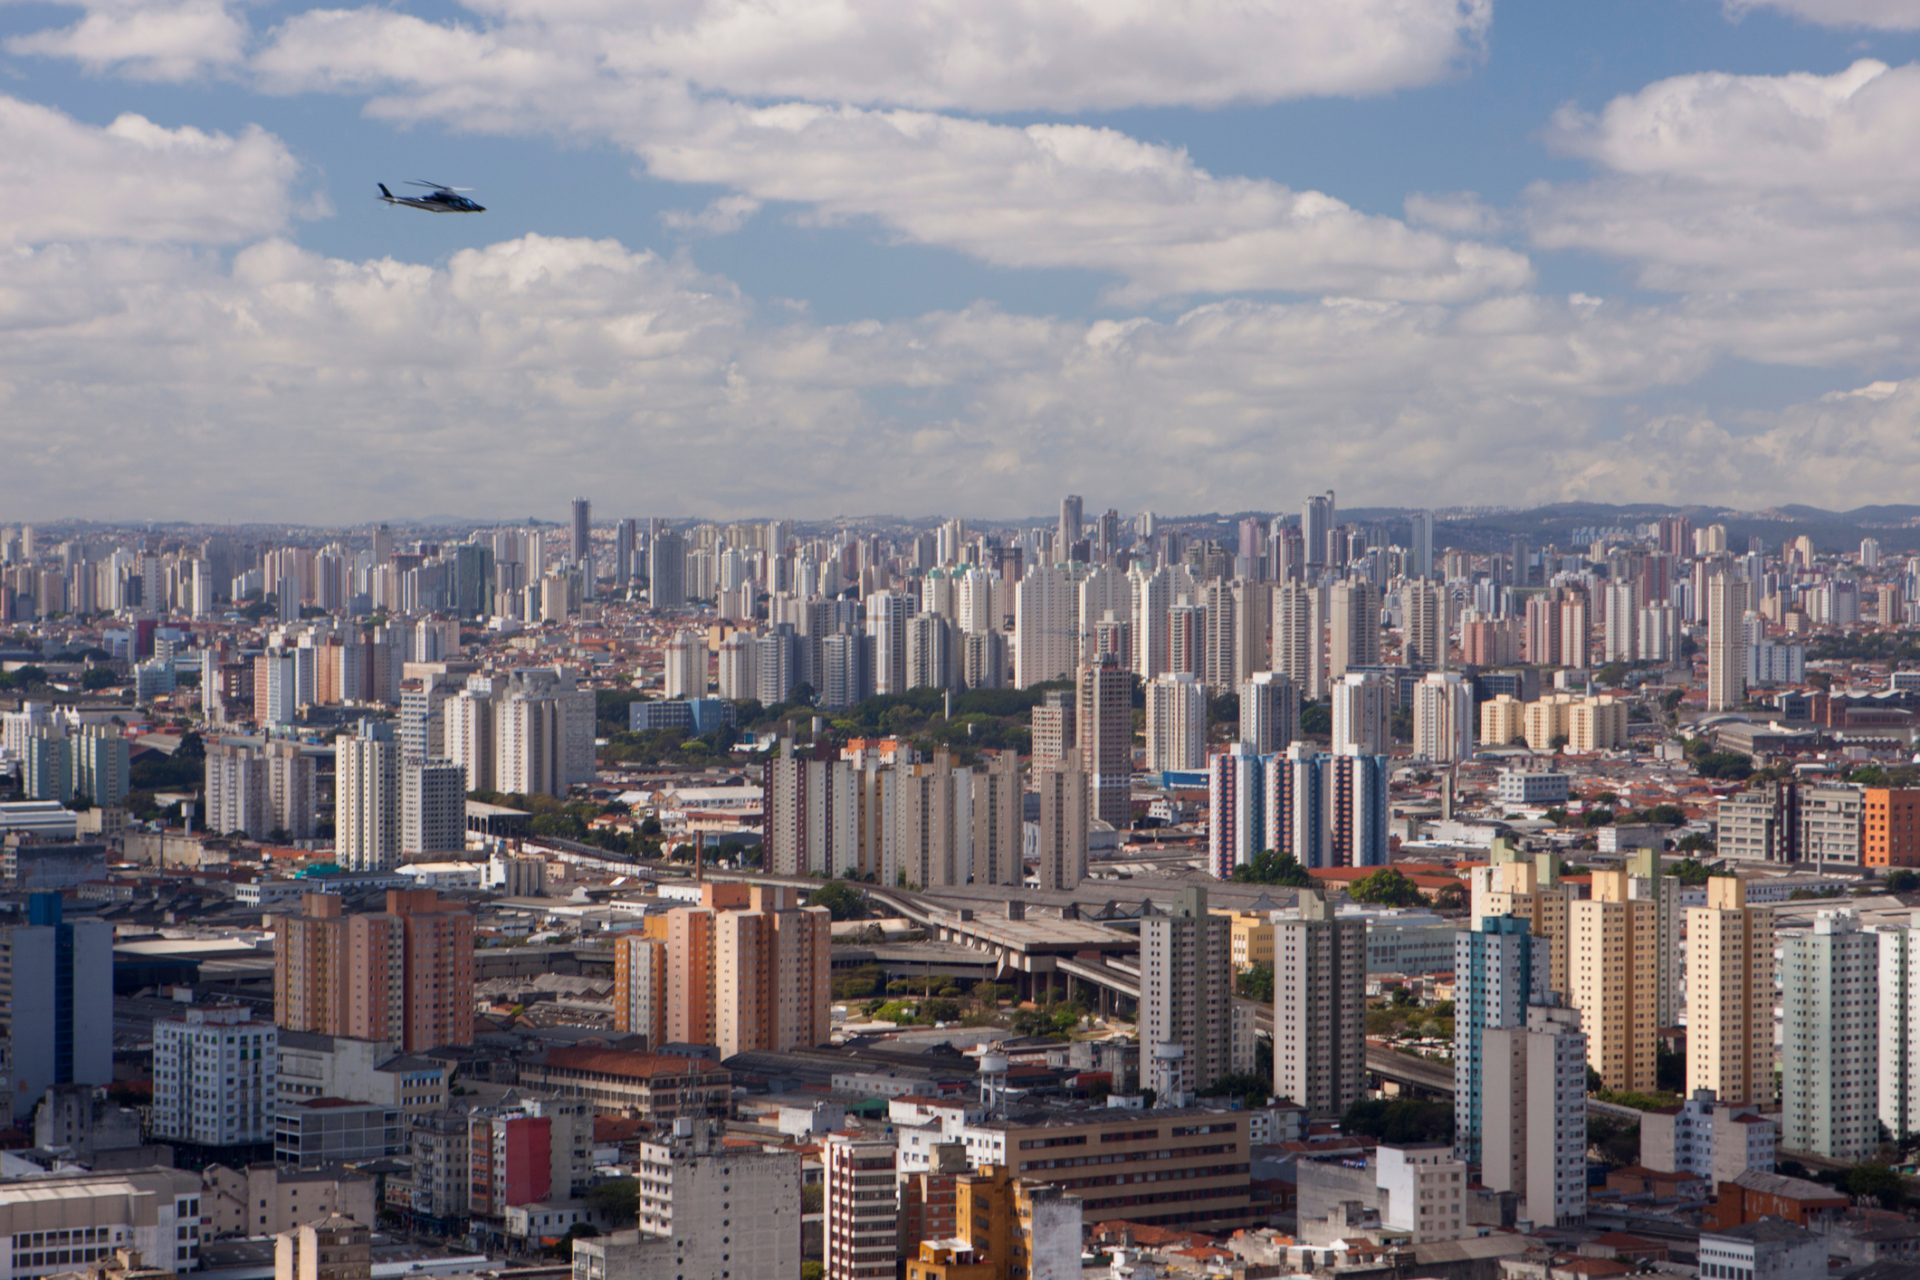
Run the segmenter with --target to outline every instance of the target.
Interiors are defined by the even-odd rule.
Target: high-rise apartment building
[[[907,668],[908,627],[911,615],[911,598],[902,591],[876,591],[865,599],[865,634],[870,644],[874,691],[877,696],[899,695],[909,688]]]
[[[1303,891],[1295,917],[1275,920],[1274,1092],[1319,1116],[1341,1116],[1365,1091],[1364,1024],[1366,968],[1365,925],[1359,918],[1338,918],[1323,896]]]
[[[1349,579],[1333,584],[1328,590],[1328,674],[1330,679],[1339,680],[1353,667],[1373,667],[1381,664],[1381,602],[1379,588],[1364,580]]]
[[[253,840],[312,838],[316,824],[316,768],[314,758],[297,740],[271,740],[261,743],[243,739],[228,739],[207,744],[204,771],[204,805],[206,830],[222,834],[238,832]]]
[[[1855,1162],[1867,1159],[1878,1146],[1879,937],[1861,928],[1858,913],[1845,908],[1817,913],[1811,930],[1788,936],[1782,950],[1782,1109],[1780,1147],[1784,1152],[1804,1152],[1831,1160]]]
[[[762,887],[714,886],[702,906],[675,908],[667,913],[665,1027],[667,1040],[718,1046],[723,1058],[751,1050],[785,1051],[823,1044],[829,1037],[829,917],[823,908],[799,908],[795,890]]]
[[[1239,740],[1257,755],[1266,755],[1285,750],[1297,738],[1300,706],[1300,692],[1290,677],[1275,671],[1262,671],[1254,673],[1239,686]]]
[[[1307,700],[1318,700],[1326,695],[1327,672],[1321,588],[1297,581],[1282,581],[1273,592],[1272,659],[1274,669],[1292,680]]]
[[[362,720],[355,734],[336,739],[336,862],[354,871],[391,871],[399,863],[401,816],[400,791],[400,749],[389,724]]]
[[[977,884],[1019,885],[1024,883],[1025,861],[1024,790],[1017,752],[1009,751],[989,752],[981,766],[966,772],[970,809],[970,879]]]
[[[1038,566],[1021,577],[1015,589],[1014,665],[1016,686],[1024,689],[1040,683],[1069,678],[1080,656],[1080,623],[1077,613],[1078,595],[1074,580],[1065,568]]]
[[[1079,668],[1075,726],[1083,767],[1087,775],[1092,817],[1124,832],[1131,826],[1133,735],[1131,681],[1128,673],[1111,654]]]
[[[275,953],[275,1022],[287,1030],[391,1041],[407,1052],[472,1041],[474,1004],[473,917],[456,903],[442,900],[434,890],[389,890],[384,911],[348,914],[340,897],[322,893],[305,894],[299,914],[281,918]]]
[[[1707,656],[1708,660],[1707,705],[1709,711],[1735,710],[1744,702],[1746,664],[1744,619],[1749,607],[1749,584],[1734,577],[1731,568],[1724,568],[1707,579]]]
[[[1277,764],[1258,754],[1243,741],[1209,757],[1208,868],[1217,879],[1230,879],[1237,867],[1251,863],[1267,847],[1268,826],[1264,809],[1267,796],[1265,771]]]
[[[1687,1093],[1710,1088],[1721,1103],[1731,1105],[1771,1102],[1773,1073],[1773,978],[1774,934],[1772,912],[1746,905],[1745,882],[1727,875],[1707,880],[1707,905],[1687,909],[1688,1072]]]
[[[1351,672],[1338,679],[1332,686],[1331,725],[1331,745],[1333,752],[1354,751],[1370,754],[1382,754],[1389,750],[1391,742],[1389,729],[1395,696],[1394,682],[1387,675],[1377,672]]]
[[[614,1026],[619,1032],[646,1036],[648,1049],[656,1050],[667,1041],[668,980],[667,975],[667,944],[664,939],[626,932],[615,940]]]
[[[1188,885],[1170,912],[1142,919],[1139,1037],[1142,1079],[1163,1098],[1192,1096],[1232,1071],[1232,975],[1229,918],[1208,913],[1205,889]]]
[[[796,876],[817,874],[833,878],[859,871],[859,797],[853,765],[836,757],[795,755],[791,740],[783,740],[776,754],[764,767],[763,786],[764,840],[767,870],[776,875]]]
[[[1039,796],[1038,883],[1042,889],[1074,889],[1086,878],[1088,869],[1088,826],[1092,806],[1088,777],[1077,761],[1058,769],[1036,769],[1033,776]],[[977,822],[981,804],[976,791],[975,808]],[[976,833],[976,866],[979,859],[979,838]],[[1013,880],[1000,880],[995,883],[1017,883]]]
[[[152,1133],[157,1140],[203,1147],[261,1146],[273,1142],[277,1098],[278,1030],[271,1022],[254,1019],[246,1007],[236,1006],[187,1007],[178,1018],[158,1019],[153,1024],[153,1094]]]
[[[1534,1229],[1578,1224],[1586,1218],[1587,1107],[1585,1094],[1587,1050],[1579,1013],[1566,1007],[1534,1005],[1527,1010],[1525,1025],[1489,1029],[1484,1035],[1481,1110],[1491,1121],[1484,1126],[1481,1145],[1481,1181],[1490,1189],[1519,1195],[1518,1218]]]
[[[703,697],[707,694],[708,650],[704,634],[691,630],[681,630],[664,646],[664,696],[669,699],[689,699]]]
[[[1448,598],[1442,586],[1429,581],[1419,580],[1408,583],[1401,591],[1403,644],[1401,661],[1411,669],[1425,671],[1443,671],[1448,665],[1447,649],[1449,630],[1447,608]]]
[[[1871,930],[1878,942],[1878,1120],[1899,1144],[1920,1131],[1920,912],[1905,924],[1881,926]]]
[[[10,1092],[14,1120],[28,1118],[48,1088],[62,1084],[106,1085],[112,1082],[113,925],[98,919],[65,920],[62,898],[56,893],[35,893],[28,898],[26,923],[0,929],[0,1050],[4,1051],[0,1081]]]
[[[895,1139],[842,1132],[829,1135],[822,1147],[825,1222],[823,1263],[825,1280],[896,1280],[900,1253],[899,1200],[896,1182],[897,1145]]]
[[[1658,907],[1651,901],[1631,898],[1626,871],[1595,871],[1590,898],[1572,902],[1570,914],[1570,1003],[1580,1011],[1591,1063],[1606,1089],[1650,1091],[1656,1088],[1656,1056],[1658,1029]]]
[[[1498,915],[1472,921],[1474,928],[1456,933],[1455,964],[1454,1069],[1456,1122],[1454,1148],[1457,1157],[1472,1164],[1481,1161],[1481,1138],[1485,1119],[1486,1033],[1492,1030],[1526,1026],[1529,1006],[1546,1002],[1551,969],[1548,939],[1534,935],[1530,921],[1514,915]],[[1495,1124],[1506,1124],[1505,1113],[1493,1113]]]
[[[1473,689],[1461,675],[1451,672],[1430,672],[1414,687],[1413,746],[1414,756],[1437,763],[1450,763],[1470,759],[1475,749]]]
[[[1191,674],[1182,672],[1159,677],[1146,687],[1146,767],[1149,772],[1178,771],[1197,771],[1205,767],[1207,715],[1207,695],[1205,686]]]
[[[582,564],[588,559],[591,549],[591,526],[590,503],[587,498],[575,498],[571,505],[571,531],[570,554],[574,564]]]
[[[400,801],[399,858],[416,861],[427,855],[461,854],[465,848],[465,815],[466,793],[464,773],[459,765],[444,759],[409,759],[400,764]]]
[[[1081,539],[1084,527],[1082,495],[1070,494],[1061,500],[1055,555],[1056,560],[1063,563],[1073,559],[1073,546]]]
[[[1081,758],[1076,732],[1075,693],[1053,689],[1032,709],[1030,729],[1032,766],[1035,770],[1058,768],[1067,763],[1070,753],[1077,762]]]
[[[1330,490],[1323,495],[1310,495],[1305,501],[1301,522],[1302,542],[1306,566],[1311,570],[1323,568],[1329,563],[1331,545],[1337,518],[1337,509],[1334,491]]]

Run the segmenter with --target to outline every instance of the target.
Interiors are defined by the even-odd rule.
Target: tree
[[[812,891],[808,899],[808,905],[827,909],[833,921],[846,921],[866,918],[869,914],[868,902],[865,894],[839,880],[832,880]]]
[[[824,1280],[824,1265],[821,1261],[802,1261],[801,1267],[800,1280]]]
[[[1274,885],[1288,887],[1306,887],[1312,883],[1312,878],[1292,854],[1276,853],[1272,850],[1263,850],[1251,861],[1235,868],[1232,877],[1235,882]]]
[[[802,1186],[802,1208],[803,1214],[817,1214],[821,1212],[824,1206],[824,1185],[817,1182]]]
[[[1237,976],[1236,983],[1237,993],[1244,998],[1255,1000],[1263,1004],[1271,1004],[1274,997],[1274,974],[1271,965],[1255,964]]]
[[[1396,1145],[1452,1141],[1454,1129],[1454,1109],[1451,1103],[1429,1102],[1401,1098],[1397,1099],[1364,1099],[1353,1104],[1341,1119],[1343,1132],[1371,1136],[1381,1142]]]
[[[1601,1113],[1593,1113],[1588,1116],[1587,1137],[1589,1150],[1607,1164],[1613,1166],[1622,1166],[1634,1163],[1639,1157],[1639,1135],[1637,1123],[1622,1117]]]
[[[627,1177],[610,1179],[594,1185],[587,1190],[584,1197],[588,1207],[596,1216],[603,1217],[617,1227],[631,1226],[637,1219],[639,1185],[636,1178]]]
[[[1326,702],[1309,702],[1302,707],[1299,722],[1300,733],[1305,736],[1327,735],[1331,733],[1331,711],[1330,704]]]
[[[1470,904],[1466,889],[1462,886],[1455,884],[1445,886],[1436,893],[1433,900],[1434,906],[1441,910],[1463,910]]]
[[[1589,828],[1611,825],[1614,820],[1614,814],[1612,810],[1604,808],[1597,808],[1586,811],[1583,817],[1584,824]]]
[[[1415,884],[1396,868],[1385,867],[1353,882],[1347,888],[1348,897],[1355,901],[1394,907],[1412,906],[1424,902],[1424,896]]]
[[[84,690],[95,691],[117,685],[122,681],[112,670],[102,667],[92,667],[83,672],[81,679],[81,685]]]
[[[1704,885],[1713,874],[1712,869],[1692,858],[1688,858],[1669,868],[1666,873],[1688,887],[1698,887]]]
[[[1920,888],[1920,874],[1908,869],[1897,869],[1889,873],[1886,883],[1887,891],[1894,893],[1908,893]]]
[[[1883,1208],[1898,1209],[1905,1199],[1905,1185],[1899,1174],[1888,1165],[1881,1163],[1867,1163],[1855,1166],[1847,1171],[1841,1181],[1842,1188],[1850,1195],[1858,1199],[1871,1199]]]

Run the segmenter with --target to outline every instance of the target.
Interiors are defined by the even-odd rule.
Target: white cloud
[[[1899,31],[1920,29],[1920,0],[1724,0],[1726,10],[1730,17],[1738,18],[1755,11],[1773,11],[1816,24],[1835,27],[1852,27]]]
[[[742,196],[724,196],[714,200],[700,210],[668,210],[661,215],[662,223],[671,229],[704,235],[727,235],[739,230],[762,208],[760,200]]]
[[[522,28],[510,32],[441,25],[382,11],[354,10],[304,14],[283,25],[254,62],[266,85],[286,91],[320,89],[371,94],[371,110],[397,119],[428,115],[457,127],[611,137],[642,157],[651,176],[725,188],[752,201],[798,203],[831,220],[871,220],[905,241],[954,249],[1005,267],[1082,269],[1120,277],[1119,297],[1130,299],[1266,291],[1420,300],[1465,298],[1523,287],[1532,275],[1525,255],[1361,212],[1331,196],[1264,180],[1214,176],[1176,148],[1142,142],[1112,129],[1054,123],[1019,127],[924,112],[790,103],[758,106],[700,95],[669,79],[610,75],[596,58],[597,40],[576,33],[539,44]]]
[[[1489,205],[1474,192],[1452,192],[1448,193],[1411,193],[1404,199],[1404,210],[1408,223],[1455,235],[1483,237],[1497,235],[1506,229],[1507,220],[1504,214]]]
[[[181,81],[232,67],[242,60],[249,34],[247,25],[225,0],[59,0],[86,11],[76,23],[66,28],[47,29],[8,38],[3,47],[15,54],[68,58],[95,72],[112,72],[140,80]]]
[[[99,128],[47,107],[0,95],[0,245],[97,240],[223,244],[255,238],[283,227],[292,211],[291,186],[299,166],[279,139],[252,126],[235,135],[184,128],[170,129],[138,115],[126,114]]]
[[[669,77],[747,99],[783,98],[966,111],[1080,110],[1148,105],[1218,105],[1332,95],[1371,95],[1437,82],[1478,56],[1492,17],[1492,0],[1190,0],[914,0],[652,0],[469,0],[470,6],[503,21],[598,32],[610,67],[624,75]]]

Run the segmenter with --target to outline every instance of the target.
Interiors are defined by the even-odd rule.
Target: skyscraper
[[[907,634],[910,600],[904,592],[878,591],[868,596],[865,602],[865,628],[871,647],[874,693],[879,696],[899,695],[907,690]]]
[[[687,544],[684,536],[661,525],[651,536],[648,553],[649,599],[654,609],[676,609],[685,607],[687,600]]]
[[[1147,686],[1145,727],[1147,768],[1149,772],[1176,771],[1196,771],[1204,768],[1207,718],[1207,697],[1205,687],[1190,673],[1176,673],[1157,678]]]
[[[1275,922],[1274,1094],[1306,1108],[1314,1116],[1340,1116],[1364,1094],[1365,924],[1360,918],[1338,919],[1325,899],[1316,893],[1302,891],[1296,916]]]
[[[1307,700],[1318,700],[1326,695],[1326,668],[1321,588],[1294,581],[1283,581],[1273,593],[1272,652],[1274,669],[1292,680]]]
[[[1773,972],[1774,932],[1772,911],[1747,906],[1744,882],[1731,876],[1716,876],[1707,881],[1707,905],[1687,909],[1688,1072],[1686,1082],[1689,1095],[1707,1087],[1723,1105],[1771,1102],[1773,1070]]]
[[[1091,808],[1087,775],[1077,760],[1055,769],[1036,769],[1034,779],[1039,796],[1038,885],[1043,889],[1074,889],[1086,878],[1088,858],[1088,824]],[[980,803],[976,794],[976,815]],[[1015,883],[1006,879],[999,883]]]
[[[614,555],[614,576],[616,587],[624,590],[634,577],[635,553],[637,537],[637,521],[631,518],[624,518],[616,524]]]
[[[1078,681],[1078,700],[1075,713],[1076,732],[1088,781],[1092,817],[1124,833],[1131,825],[1133,729],[1130,677],[1113,655],[1103,655],[1099,660],[1080,667]]]
[[[1169,913],[1147,917],[1141,921],[1141,963],[1139,1037],[1142,1078],[1163,1097],[1195,1094],[1231,1071],[1232,1035],[1230,919],[1208,913],[1205,889],[1188,885]]]
[[[1056,560],[1062,563],[1071,561],[1074,544],[1080,540],[1084,526],[1083,512],[1084,508],[1082,496],[1071,494],[1063,498],[1060,507]]]
[[[1780,1149],[1846,1162],[1865,1161],[1878,1146],[1879,938],[1861,928],[1857,912],[1847,908],[1817,912],[1811,930],[1787,937],[1782,956],[1782,1107]]]
[[[0,1082],[11,1091],[10,1116],[17,1121],[29,1116],[47,1089],[58,1084],[108,1085],[113,1080],[112,969],[113,925],[100,919],[66,920],[59,893],[35,893],[28,898],[26,923],[0,929],[0,1049],[4,1050],[5,1073]]]
[[[401,813],[399,786],[400,749],[388,723],[362,720],[354,735],[336,739],[336,859],[343,867],[358,871],[390,870],[399,863]]]
[[[1410,533],[1408,575],[1424,579],[1431,579],[1434,575],[1434,517],[1432,511],[1414,511],[1410,517]]]
[[[573,499],[571,506],[571,539],[570,550],[571,558],[575,564],[585,564],[590,554],[590,534],[591,524],[589,500],[583,497]]]
[[[1330,490],[1323,495],[1309,495],[1304,505],[1301,525],[1303,549],[1310,579],[1316,576],[1311,571],[1323,568],[1329,563],[1329,547],[1337,516],[1334,491]]]
[[[1447,616],[1447,596],[1441,586],[1423,579],[1406,584],[1401,593],[1403,628],[1402,662],[1410,669],[1425,671],[1444,670],[1448,665],[1449,620]]]
[[[1278,672],[1256,672],[1239,686],[1239,738],[1257,755],[1268,755],[1284,750],[1298,735],[1300,694],[1292,679]]]
[[[1080,646],[1077,613],[1078,594],[1066,570],[1043,565],[1026,572],[1015,588],[1014,660],[1016,685],[1021,688],[1068,677],[1079,660]]]
[[[1746,665],[1744,618],[1748,608],[1749,585],[1734,577],[1730,568],[1724,567],[1708,579],[1707,626],[1707,655],[1708,659],[1707,704],[1709,712],[1736,709],[1744,701]]]
[[[1587,1120],[1585,1090],[1587,1047],[1578,1011],[1554,1005],[1534,1005],[1527,1010],[1525,1025],[1487,1029],[1483,1047],[1483,1114],[1488,1117],[1481,1141],[1481,1180],[1489,1189],[1520,1195],[1519,1218],[1533,1228],[1572,1225],[1586,1218]]]
[[[1606,1089],[1649,1091],[1656,1088],[1658,907],[1652,901],[1632,899],[1625,871],[1594,871],[1591,897],[1571,903],[1570,1003],[1580,1010],[1591,1064]]]
[[[1354,672],[1341,677],[1332,687],[1331,746],[1335,752],[1348,751],[1376,754],[1387,753],[1391,744],[1389,728],[1395,693],[1391,678],[1380,672]]]
[[[1413,750],[1416,757],[1437,763],[1448,763],[1470,759],[1475,751],[1474,703],[1472,688],[1457,672],[1430,672],[1415,686],[1413,714]]]
[[[1353,666],[1378,666],[1381,660],[1380,603],[1379,589],[1371,583],[1356,579],[1345,579],[1328,588],[1328,674],[1331,679],[1340,680]]]
[[[1458,1158],[1473,1163],[1480,1162],[1484,1111],[1486,1031],[1526,1026],[1528,1008],[1547,999],[1551,967],[1547,939],[1535,936],[1529,921],[1517,916],[1495,916],[1472,922],[1474,928],[1456,933],[1455,969],[1454,1062],[1456,1127],[1453,1147]],[[1509,1117],[1496,1112],[1493,1122],[1505,1125]]]

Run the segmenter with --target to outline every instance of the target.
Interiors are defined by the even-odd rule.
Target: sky
[[[1330,486],[1347,506],[1514,506],[1565,500],[1849,506],[1920,499],[1920,0],[459,0],[323,8],[274,0],[0,0],[0,517],[344,522],[431,517],[559,518],[578,493],[602,516],[1036,515],[1077,491],[1093,512],[1287,510]],[[487,213],[436,217],[379,203],[375,184],[421,178],[471,187]]]

